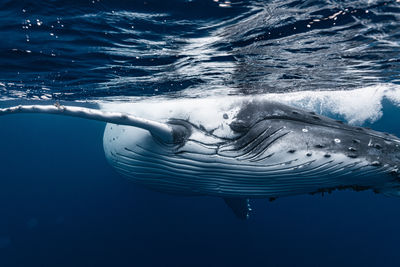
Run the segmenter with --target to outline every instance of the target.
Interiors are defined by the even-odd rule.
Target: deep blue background
[[[22,1],[2,0],[0,4],[0,100],[13,99],[13,104],[47,100],[52,103],[57,100],[99,102],[151,96],[184,97],[270,93],[284,94],[297,91],[362,89],[371,86],[400,85],[400,4],[395,1],[334,0],[330,1],[262,0],[233,1],[230,7],[220,6],[224,1],[201,0],[93,1]],[[248,221],[239,221],[221,199],[206,197],[180,197],[153,192],[135,185],[117,174],[105,160],[102,145],[104,123],[46,115],[14,115],[0,118],[0,267],[22,266],[329,266],[399,266],[400,217],[399,212],[400,200],[366,192],[341,191],[321,196],[298,196],[279,199],[271,203],[266,200],[252,201],[254,212]],[[384,99],[383,117],[375,123],[365,125],[400,136],[399,107]]]
[[[103,123],[46,115],[14,115],[0,118],[1,175],[0,184],[0,266],[333,266],[399,266],[398,241],[400,237],[400,217],[398,212],[399,200],[367,192],[340,191],[322,196],[300,196],[279,199],[271,203],[266,200],[253,201],[254,212],[248,221],[239,221],[220,199],[207,197],[180,197],[157,193],[141,188],[119,176],[106,162],[102,149]],[[385,128],[392,120],[377,122],[377,127]]]

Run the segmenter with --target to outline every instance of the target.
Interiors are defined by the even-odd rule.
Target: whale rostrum
[[[239,218],[247,218],[251,209],[248,200],[254,198],[268,198],[272,200],[283,196],[329,192],[341,189],[368,190],[389,195],[399,195],[400,184],[398,167],[400,159],[400,139],[392,135],[365,128],[352,126],[311,112],[263,99],[249,98],[238,99],[219,105],[202,100],[191,99],[185,102],[174,100],[165,100],[155,103],[128,106],[123,112],[62,105],[43,105],[17,106],[0,109],[0,115],[23,113],[46,113],[78,117],[107,122],[104,134],[103,143],[106,159],[119,173],[137,183],[157,191],[185,195],[204,195],[222,197]]]

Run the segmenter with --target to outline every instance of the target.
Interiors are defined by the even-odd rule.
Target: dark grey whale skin
[[[267,100],[251,98],[235,102],[230,108],[236,110],[227,126],[234,134],[221,136],[219,131],[212,130],[208,125],[199,125],[189,117],[172,117],[167,123],[174,131],[174,144],[165,144],[155,136],[128,126],[106,126],[104,144],[106,155],[112,165],[125,176],[142,185],[161,192],[184,195],[206,195],[227,198],[277,198],[285,196],[330,191],[337,189],[372,190],[383,193],[397,195],[399,191],[399,177],[398,170],[400,154],[400,139],[392,135],[350,125],[307,111]],[[221,113],[221,123],[229,117],[226,113]]]
[[[306,131],[305,134],[309,133],[312,137],[307,140],[305,150],[311,151],[324,151],[326,158],[335,153],[342,153],[346,155],[350,158],[357,158],[361,157],[368,160],[374,167],[385,166],[390,169],[389,174],[397,176],[398,172],[397,168],[400,164],[400,139],[393,135],[376,131],[366,128],[352,126],[330,118],[275,102],[269,102],[253,100],[253,101],[244,102],[234,121],[230,125],[231,129],[236,132],[242,134],[242,138],[235,143],[237,149],[239,149],[243,143],[251,143],[251,139],[255,139],[265,127],[270,127],[276,129],[284,127],[286,133]],[[292,147],[288,146],[288,153],[296,153],[297,150],[302,150],[299,143],[293,143]]]
[[[171,118],[168,123],[177,131],[174,145],[164,145],[150,136],[142,138],[150,145],[146,148],[142,147],[134,153],[138,140],[117,149],[126,160],[122,168],[129,165],[132,169],[146,164],[150,161],[155,161],[147,170],[146,178],[137,173],[122,172],[138,183],[157,191],[184,195],[208,195],[230,199],[230,205],[241,203],[241,209],[248,206],[245,201],[238,202],[233,199],[266,198],[274,199],[284,196],[310,193],[328,192],[338,189],[366,190],[371,189],[378,193],[398,195],[400,185],[398,169],[400,154],[400,139],[392,135],[375,131],[365,128],[352,126],[317,114],[280,103],[252,98],[240,101],[236,112],[228,126],[234,134],[229,137],[218,136],[213,129],[195,123],[189,118]],[[110,163],[117,167],[120,158],[107,152],[110,156]],[[157,177],[165,169],[169,170],[169,174],[163,173],[157,181],[153,181],[152,176]],[[228,114],[221,114],[221,119],[228,119]],[[120,132],[112,134],[109,128],[110,135],[125,135]],[[134,136],[135,132],[130,132],[128,136]]]
[[[243,101],[239,111],[229,126],[237,134],[235,138],[225,140],[218,145],[215,154],[221,156],[234,159],[245,164],[268,164],[268,159],[272,159],[279,153],[274,152],[270,153],[271,147],[277,144],[285,150],[279,152],[282,159],[282,152],[287,154],[290,163],[303,160],[307,158],[319,161],[316,157],[323,157],[328,161],[336,155],[345,155],[349,160],[342,160],[343,165],[348,166],[349,171],[344,177],[332,186],[322,185],[304,192],[309,194],[330,192],[336,190],[351,189],[357,191],[372,189],[376,193],[383,193],[390,195],[399,196],[400,183],[398,167],[400,163],[400,139],[392,134],[378,132],[367,128],[351,126],[336,120],[310,112],[275,102],[254,99],[247,101]],[[249,200],[252,196],[242,197],[229,196],[224,198],[225,202],[234,212],[239,219],[248,219],[251,210]],[[335,180],[335,168],[328,176],[328,179]],[[206,132],[205,127],[195,129],[213,136],[212,132]],[[267,196],[271,201],[276,199],[280,194]],[[185,127],[189,129],[189,137],[192,130],[187,122]],[[298,178],[294,172],[292,180],[294,181]],[[186,139],[184,138],[178,141],[184,143]],[[287,191],[286,195],[292,194]],[[226,113],[223,118],[227,118]]]

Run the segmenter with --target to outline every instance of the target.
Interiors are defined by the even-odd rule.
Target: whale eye
[[[237,121],[234,121],[229,125],[231,129],[235,132],[241,133],[244,132],[248,131],[248,127],[246,125],[244,121],[240,120],[235,120]]]

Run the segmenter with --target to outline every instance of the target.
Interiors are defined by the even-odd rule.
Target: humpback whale
[[[183,195],[203,195],[221,197],[239,218],[246,219],[251,211],[248,199],[261,198],[273,199],[292,195],[322,193],[340,189],[367,190],[397,196],[400,188],[399,172],[400,160],[400,139],[393,135],[351,125],[308,111],[265,99],[252,97],[232,97],[225,100],[205,99],[167,100],[128,104],[118,104],[100,109],[60,105],[22,105],[0,109],[0,115],[23,113],[46,113],[78,117],[106,122],[103,141],[105,155],[108,161],[118,172],[136,183],[157,191]]]

